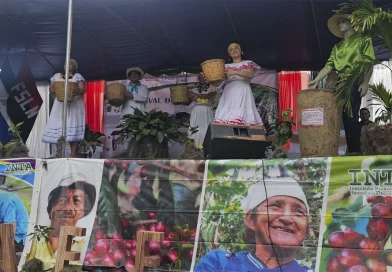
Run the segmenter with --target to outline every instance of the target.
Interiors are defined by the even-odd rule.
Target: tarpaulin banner
[[[149,256],[159,256],[160,264],[156,271],[271,271],[298,272],[325,271],[391,271],[392,171],[392,156],[351,157],[254,160],[217,160],[209,161],[187,160],[104,160],[62,159],[43,161],[36,174],[34,197],[39,204],[31,214],[30,221],[42,226],[52,227],[47,242],[28,241],[24,254],[28,261],[33,257],[43,260],[46,268],[53,267],[57,254],[58,229],[62,226],[78,226],[87,228],[87,237],[75,237],[72,249],[81,252],[82,260],[77,263],[87,269],[126,271],[134,271],[137,254],[137,232],[142,230],[164,232],[163,242],[150,242],[146,244]]]
[[[32,203],[32,199],[35,173],[36,163],[36,159],[29,159],[14,159],[0,160],[0,223],[15,223],[16,225],[15,242],[21,246],[25,243],[29,224],[29,215],[31,210],[35,210],[34,203]],[[16,250],[21,250],[18,246]],[[31,224],[35,224],[34,220]]]
[[[320,213],[323,202],[324,188],[326,180],[327,159],[323,158],[315,159],[281,160],[251,160],[209,161],[206,182],[203,192],[199,231],[197,235],[197,248],[194,263],[194,271],[295,271],[314,271],[317,259],[317,249],[320,226]]]
[[[71,250],[81,252],[81,261],[77,262],[71,262],[72,265],[82,264],[94,223],[99,195],[103,168],[103,160],[90,160],[76,159],[72,160],[64,159],[54,159],[52,160],[40,160],[37,164],[37,175],[35,181],[33,199],[36,203],[35,208],[30,214],[30,220],[35,223],[29,226],[28,233],[33,235],[27,241],[19,267],[18,271],[20,271],[24,262],[35,258],[44,262],[44,269],[52,269],[55,265],[59,243],[59,235],[61,226],[74,226],[86,228],[86,237],[76,237],[73,242]],[[38,226],[41,231],[33,227]]]
[[[331,164],[330,179],[327,197],[324,202],[324,207],[322,220],[321,245],[321,253],[318,257],[319,262],[318,271],[343,271],[350,267],[365,267],[369,270],[362,269],[356,271],[392,271],[392,245],[391,240],[392,212],[392,156],[375,156],[373,157],[341,157],[331,158]]]

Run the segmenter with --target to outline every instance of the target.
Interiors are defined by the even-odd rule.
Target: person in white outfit
[[[258,112],[250,85],[250,82],[256,72],[262,68],[252,61],[242,59],[243,54],[240,45],[236,43],[231,43],[227,50],[233,63],[225,64],[226,81],[220,86],[223,86],[223,92],[216,111],[214,123],[219,123],[239,125],[263,125],[261,118]]]
[[[121,118],[126,114],[134,114],[134,107],[142,111],[145,111],[149,93],[147,86],[140,83],[140,81],[144,76],[144,72],[140,67],[128,68],[126,72],[126,77],[131,81],[126,87],[126,92],[125,94],[126,100],[122,108],[121,114]]]
[[[66,140],[66,142],[70,143],[71,149],[71,157],[75,157],[78,149],[79,142],[84,139],[85,129],[85,112],[83,96],[85,92],[85,80],[81,74],[77,73],[78,65],[76,61],[70,58],[69,69],[69,82],[78,82],[78,87],[75,94],[73,102],[67,102]],[[59,102],[56,98],[54,102],[46,128],[43,135],[42,141],[46,143],[56,144],[59,137],[62,137],[63,109],[63,102]],[[50,80],[50,85],[49,90],[51,93],[55,93],[54,82],[61,81],[65,81],[65,73],[56,73]]]
[[[214,120],[214,115],[211,109],[210,105],[211,99],[215,96],[216,92],[215,88],[211,87],[206,81],[202,73],[198,74],[199,83],[197,88],[191,89],[189,93],[190,98],[195,101],[195,105],[192,111],[190,118],[190,127],[197,127],[198,129],[197,133],[192,134],[190,130],[188,130],[188,138],[192,139],[194,140],[194,144],[197,148],[202,149],[203,147],[203,143],[208,127]]]

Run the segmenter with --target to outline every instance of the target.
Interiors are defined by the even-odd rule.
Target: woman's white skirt
[[[85,127],[85,116],[84,101],[83,96],[75,96],[73,102],[68,102],[67,105],[66,137],[66,142],[70,142],[81,141],[84,139]],[[60,102],[56,99],[55,99],[46,128],[43,135],[42,142],[56,144],[59,137],[62,136],[63,112],[63,102]]]
[[[214,119],[214,115],[211,109],[208,105],[198,104],[196,104],[192,111],[190,119],[190,126],[193,127],[198,127],[198,132],[192,135],[190,135],[190,131],[188,131],[188,138],[192,139],[195,141],[195,145],[198,149],[203,147],[203,143],[208,127],[213,121]]]

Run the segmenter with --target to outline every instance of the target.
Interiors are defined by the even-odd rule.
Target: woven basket
[[[63,102],[64,101],[65,85],[65,81],[56,81],[58,82],[54,82],[55,93],[56,97],[59,102]],[[74,94],[75,94],[78,87],[78,83],[74,82],[68,82],[68,86],[67,99],[68,102],[73,102],[74,98]]]
[[[225,78],[224,70],[225,68],[224,63],[225,65],[225,61],[221,59],[211,59],[213,60],[208,60],[202,63],[201,65],[202,71],[205,77],[209,83],[211,83],[222,82]]]
[[[113,106],[118,107],[122,105],[123,105],[124,101],[125,101],[124,94],[126,90],[125,86],[122,84],[118,83],[114,83],[107,86],[107,95],[108,103]]]
[[[184,105],[188,105],[189,104],[189,100],[188,89],[187,85],[178,85],[170,87],[171,102],[175,105],[180,105],[180,104]]]

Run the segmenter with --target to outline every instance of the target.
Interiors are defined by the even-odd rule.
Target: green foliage
[[[92,154],[95,153],[97,145],[98,146],[102,146],[103,144],[104,136],[106,136],[98,131],[91,131],[88,125],[86,123],[85,129],[84,140],[79,143],[78,152],[80,153],[84,153],[89,152],[90,148],[92,149]]]
[[[50,232],[54,229],[46,226],[39,225],[35,225],[34,227],[34,231],[26,236],[31,236],[30,240],[36,239],[38,242],[42,239],[44,239],[46,243],[47,242],[49,241],[49,236]]]
[[[74,265],[72,266],[65,266],[62,270],[61,268],[60,272],[82,272],[82,268],[79,266]]]
[[[177,250],[179,255],[179,258],[175,261],[173,265],[174,267],[174,271],[182,271],[183,266],[184,267],[189,267],[189,263],[187,266],[186,262],[189,262],[189,258],[188,256],[190,251],[194,248],[194,244],[193,243],[185,242],[190,240],[189,239],[190,235],[195,235],[195,233],[189,229],[189,225],[187,224],[186,224],[182,226],[174,226],[173,228],[173,232],[170,236],[174,241],[174,246],[169,250]]]
[[[339,5],[341,9],[333,11],[337,14],[350,14],[351,23],[355,31],[360,32],[364,32],[365,34],[382,40],[382,46],[387,47],[392,54],[392,13],[390,10],[384,11],[380,8],[375,6],[372,0],[348,0],[347,2]],[[352,89],[357,85],[361,84],[364,76],[374,64],[380,64],[378,60],[373,60],[365,56],[365,59],[352,70],[347,70],[338,76],[340,78],[336,92],[336,100],[338,104],[352,116],[351,93],[356,90]]]
[[[4,147],[5,153],[4,157],[7,158],[19,158],[28,157],[29,155],[29,150],[27,146],[22,142],[16,141],[11,141]]]
[[[36,258],[34,258],[32,259],[27,261],[23,264],[21,272],[41,272],[45,271],[43,269],[44,266],[42,261]]]
[[[271,124],[271,126],[275,131],[275,135],[277,139],[277,142],[278,146],[282,146],[288,142],[291,138],[293,134],[292,128],[295,124],[293,116],[290,115],[292,111],[291,109],[287,109],[282,111],[282,121],[276,121],[275,123]]]
[[[11,132],[13,136],[20,137],[21,128],[24,122],[19,122],[21,123],[15,124],[17,125],[11,124],[8,130],[9,131]]]
[[[387,90],[383,84],[377,84],[373,85],[370,85],[370,89],[372,92],[372,100],[374,100],[377,102],[370,105],[374,105],[381,106],[376,112],[377,117],[375,118],[375,122],[378,123],[382,122],[383,123],[390,123],[392,120],[391,121],[392,109],[392,94]]]
[[[352,106],[351,102],[352,92],[359,91],[357,89],[362,82],[365,75],[373,66],[380,63],[379,61],[364,57],[366,59],[358,63],[356,67],[352,69],[348,69],[343,73],[339,75],[338,85],[335,92],[335,97],[337,104],[343,108],[351,117],[352,115]]]
[[[118,183],[122,170],[117,170],[110,181],[109,176],[109,171],[105,166],[103,170],[101,189],[100,189],[98,206],[97,207],[97,215],[98,223],[108,226],[107,233],[122,233],[120,218],[120,214],[118,202]],[[91,238],[90,243],[93,242]]]
[[[157,143],[162,144],[165,140],[170,141],[174,141],[182,143],[184,139],[184,135],[178,130],[179,124],[175,118],[169,117],[168,113],[155,109],[149,112],[143,112],[135,108],[134,110],[134,114],[127,114],[123,116],[122,133],[129,139],[133,141],[139,142],[146,138],[150,139],[154,139]]]
[[[374,36],[381,38],[389,49],[390,52],[392,52],[392,13],[390,10],[384,11],[380,8],[375,6],[372,0],[349,0],[348,2],[340,4],[340,9],[335,11],[335,13],[340,14],[351,14],[349,18],[350,18],[354,30],[367,33]]]

